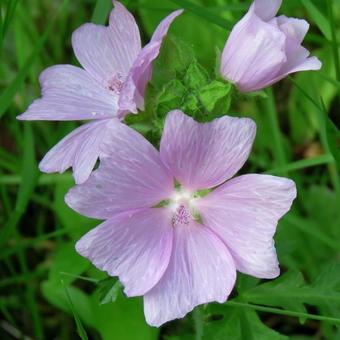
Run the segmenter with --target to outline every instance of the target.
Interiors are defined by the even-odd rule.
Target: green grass
[[[106,23],[111,7],[111,0],[31,0],[1,0],[0,5],[0,275],[0,339],[11,338],[11,333],[36,339],[146,339],[226,339],[282,339],[286,336],[295,339],[338,339],[340,332],[340,208],[340,110],[340,63],[339,59],[340,1],[285,0],[280,14],[307,19],[312,26],[306,38],[306,46],[323,61],[321,72],[308,72],[290,76],[266,91],[264,96],[239,96],[230,109],[233,115],[250,117],[257,122],[258,131],[252,153],[242,172],[265,173],[292,178],[297,184],[298,195],[291,212],[280,221],[275,239],[283,275],[275,280],[262,281],[240,274],[233,294],[225,305],[211,304],[197,308],[184,319],[166,324],[161,330],[149,327],[145,323],[141,298],[127,299],[106,276],[77,254],[74,248],[75,242],[99,222],[79,216],[64,204],[64,195],[73,184],[72,174],[41,174],[36,165],[50,148],[78,124],[71,122],[18,122],[15,117],[24,111],[32,100],[40,96],[38,77],[43,69],[54,64],[77,63],[71,49],[71,32],[85,22]],[[173,78],[172,67],[180,74],[193,56],[209,71],[208,79],[215,78],[216,58],[222,49],[229,30],[245,11],[249,2],[234,0],[143,0],[129,1],[124,2],[136,17],[141,30],[144,43],[148,41],[157,23],[173,9],[183,7],[186,13],[173,24],[171,34],[154,69],[152,84],[159,92]],[[162,118],[167,106],[154,104],[151,90],[145,113],[133,118],[130,124],[141,131],[157,145],[161,124],[149,121],[155,112]],[[115,301],[101,304],[103,281],[108,288],[105,301]]]

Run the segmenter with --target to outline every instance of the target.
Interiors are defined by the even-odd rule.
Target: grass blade
[[[28,122],[24,127],[24,149],[23,153],[22,174],[22,181],[19,190],[14,211],[11,214],[8,220],[5,225],[2,229],[0,235],[0,245],[5,244],[15,229],[21,217],[25,211],[30,198],[33,193],[38,176],[35,158],[34,147],[34,140],[31,126]]]
[[[333,9],[331,0],[327,0],[327,6],[328,10],[329,22],[332,40],[332,48],[334,63],[336,75],[336,79],[340,82],[340,70],[339,55],[337,39],[336,32],[336,26],[334,17],[333,13]]]
[[[326,38],[326,39],[330,41],[332,36],[331,31],[328,20],[327,19],[314,4],[311,0],[301,0],[301,2],[308,12],[310,16],[323,34]]]
[[[49,23],[44,33],[38,41],[34,49],[23,66],[20,70],[17,75],[11,83],[2,94],[0,97],[0,119],[6,111],[10,105],[15,95],[24,81],[28,74],[30,70],[32,65],[37,57],[40,51],[46,42],[52,30],[58,16],[65,9],[67,4],[68,4],[69,0],[64,0],[59,10],[53,19]]]
[[[183,8],[216,25],[224,29],[225,30],[231,30],[232,26],[234,26],[230,22],[223,18],[213,13],[207,8],[198,5],[188,0],[170,0],[180,6],[180,8]]]
[[[72,301],[71,297],[67,288],[64,284],[63,280],[61,280],[61,282],[65,290],[66,295],[68,300],[70,309],[74,317],[76,323],[77,331],[77,332],[79,336],[82,340],[88,340],[88,338],[87,334],[75,309]]]
[[[304,169],[310,167],[321,165],[325,165],[327,164],[334,163],[334,158],[329,154],[324,154],[326,155],[322,155],[307,159],[305,159],[290,163],[270,170],[265,172],[266,173],[271,174],[275,174],[289,172]]]
[[[331,317],[323,316],[307,313],[298,312],[271,307],[269,307],[258,305],[240,302],[234,301],[229,301],[225,304],[227,305],[237,307],[245,308],[249,308],[254,310],[261,311],[269,313],[291,316],[300,318],[320,321],[324,321],[330,323],[340,325],[340,319]]]
[[[107,17],[109,12],[112,7],[112,1],[110,0],[97,0],[93,13],[91,20],[91,22],[95,23],[96,24],[105,24]]]

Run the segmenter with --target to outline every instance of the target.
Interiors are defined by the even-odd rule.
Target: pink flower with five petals
[[[111,124],[108,136],[102,146],[102,157],[100,167],[92,173],[87,182],[72,188],[66,196],[66,203],[73,209],[86,216],[106,220],[84,236],[76,244],[77,251],[92,262],[95,266],[113,276],[118,276],[127,296],[144,296],[144,309],[146,320],[150,325],[158,326],[170,320],[183,317],[197,305],[214,301],[225,302],[235,284],[236,270],[260,278],[274,278],[280,274],[273,238],[278,221],[289,209],[296,195],[295,182],[285,178],[266,175],[250,174],[232,178],[248,158],[257,128],[251,119],[225,116],[209,123],[201,124],[177,110],[169,113],[166,119],[159,152],[141,135],[123,124]],[[202,195],[202,189],[213,189],[207,195]]]
[[[172,13],[163,20],[156,29],[149,43],[142,49],[139,30],[133,17],[122,4],[113,0],[114,8],[111,12],[108,27],[89,23],[83,25],[72,34],[72,43],[75,54],[83,68],[70,65],[55,65],[42,72],[40,79],[42,90],[42,98],[34,101],[24,113],[17,117],[21,120],[93,120],[76,129],[64,138],[47,153],[39,165],[40,170],[47,173],[56,172],[64,172],[67,168],[72,167],[76,183],[82,183],[88,178],[100,154],[100,145],[106,138],[108,129],[115,119],[122,120],[128,112],[137,113],[138,109],[144,110],[144,94],[146,86],[151,77],[153,60],[158,56],[162,41],[166,35],[171,23],[183,10],[178,10]]]

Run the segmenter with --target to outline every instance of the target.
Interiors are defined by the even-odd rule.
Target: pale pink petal
[[[295,18],[289,18],[283,15],[282,15],[278,17],[277,18],[278,24],[280,28],[286,35],[292,39],[294,39],[297,43],[301,44],[309,29],[309,24],[306,20]]]
[[[48,173],[57,172],[61,173],[70,167],[73,167],[73,173],[76,183],[83,183],[89,176],[95,165],[100,153],[100,146],[106,135],[107,129],[109,125],[114,124],[114,120],[109,119],[88,123],[78,128],[64,138],[47,153],[39,165],[40,171]],[[119,121],[117,124],[121,124]]]
[[[240,91],[245,92],[255,91],[261,89],[267,83],[276,76],[287,59],[285,52],[285,34],[277,27],[274,24],[266,23],[255,14],[252,7],[247,14],[235,26],[230,34],[222,54],[221,63],[221,73],[224,78],[236,84]]]
[[[123,5],[114,0],[114,8],[111,12],[109,25],[108,27],[89,23],[83,25],[74,32],[72,36],[72,43],[75,54],[80,63],[90,75],[106,87],[111,83],[112,79],[119,78],[124,80],[128,73],[141,48],[141,44],[139,30],[134,18]]]
[[[16,118],[20,120],[86,120],[107,118],[114,117],[117,113],[117,106],[118,96],[103,88],[82,69],[71,65],[57,65],[48,68],[42,72],[39,78],[42,90],[42,98],[34,101],[29,107],[26,112]]]
[[[163,208],[154,208],[122,213],[117,215],[106,221],[88,233],[79,240],[76,245],[76,250],[83,256],[87,258],[98,268],[106,272],[111,276],[119,276],[120,281],[125,287],[124,291],[126,295],[131,296],[143,295],[148,291],[157,283],[164,273],[168,265],[171,253],[173,234],[171,222],[171,217],[168,210]]]
[[[273,278],[279,275],[279,268],[273,238],[278,221],[290,208],[293,200],[296,196],[296,187],[294,182],[289,179],[266,175],[249,174],[237,177],[227,182],[195,203],[204,224],[208,226],[225,242],[235,261],[237,270],[250,275],[261,278]]]
[[[128,78],[123,87],[119,101],[119,105],[123,116],[126,111],[136,113],[138,109],[144,110],[144,94],[147,84],[151,78],[152,72],[152,62],[156,59],[159,54],[162,42],[167,33],[170,26],[174,19],[182,13],[182,10],[176,10],[164,19],[161,22],[156,29],[149,44],[146,45],[141,51],[135,61],[130,71]]]
[[[168,113],[165,123],[160,148],[161,157],[163,161],[171,170],[176,179],[188,190],[195,190],[199,189],[210,188],[220,184],[234,175],[243,165],[247,159],[250,152],[256,131],[255,123],[251,119],[245,118],[237,118],[226,116],[216,119],[212,122],[203,124],[196,122],[190,117],[177,109]]]
[[[274,17],[277,13],[282,4],[282,0],[254,0],[253,5],[255,13],[264,21],[268,21]]]
[[[217,236],[206,227],[193,221],[188,225],[184,224],[174,228],[174,238],[172,254],[169,265],[165,273],[159,282],[154,288],[144,295],[144,311],[147,322],[153,326],[159,326],[168,321],[185,316],[189,312],[196,306],[202,304],[214,301],[222,303],[226,301],[235,283],[236,273],[234,261],[225,246]]]
[[[116,213],[132,209],[144,208],[156,205],[161,201],[168,198],[171,194],[173,190],[173,179],[166,168],[161,161],[158,151],[141,135],[124,124],[114,124],[109,127],[109,133],[102,145],[101,150],[101,162],[98,170],[94,171],[86,182],[71,189],[66,196],[66,201],[69,206],[83,215],[96,218],[105,219],[112,217]]]

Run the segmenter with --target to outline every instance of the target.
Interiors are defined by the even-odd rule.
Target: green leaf
[[[98,282],[99,305],[115,302],[122,287],[121,283],[115,278],[109,277],[105,279]]]
[[[143,310],[143,302],[141,298],[127,298],[119,293],[115,302],[116,303],[110,303],[99,305],[98,302],[98,290],[91,296],[93,316],[93,323],[100,334],[102,340],[110,340],[114,339],[125,340],[135,340],[137,339],[154,340],[158,339],[159,329],[149,326],[145,321]]]
[[[171,110],[176,109],[181,107],[185,96],[187,92],[186,88],[181,81],[177,79],[174,79],[164,85],[161,91],[156,98],[156,106],[157,116],[161,118],[165,117],[167,113]]]
[[[220,112],[220,115],[228,112],[230,106],[231,100],[232,85],[229,83],[225,83],[215,80],[209,84],[202,88],[199,93],[199,97],[201,102],[205,108],[209,112],[213,112],[220,101],[223,107],[222,112]]]
[[[67,298],[70,308],[75,320],[77,328],[77,332],[81,339],[84,340],[88,340],[88,337],[86,332],[79,317],[75,308],[72,300],[67,287],[64,285],[63,281],[61,281],[64,287]]]
[[[224,319],[216,321],[211,321],[206,325],[203,339],[210,340],[238,339],[257,340],[279,340],[288,339],[287,337],[271,329],[264,324],[254,310],[231,307],[227,305],[218,305],[216,304],[209,307],[212,314],[222,315]]]
[[[209,77],[208,72],[194,59],[190,64],[188,68],[184,77],[183,82],[185,85],[191,89],[195,90],[199,90],[200,89],[208,83]]]
[[[153,65],[153,73],[151,81],[152,84],[156,89],[162,87],[166,83],[177,78],[177,79],[181,79],[184,75],[190,64],[195,58],[195,54],[193,48],[187,43],[181,39],[177,37],[172,35],[168,35],[164,42],[163,42],[159,57],[156,60]]]
[[[270,282],[267,282],[250,289],[242,294],[242,299],[248,302],[264,305],[281,307],[287,310],[297,311],[303,313],[307,312],[304,304],[313,305],[319,307],[326,307],[333,306],[334,311],[340,311],[340,276],[335,274],[340,269],[340,265],[335,265],[330,268],[327,265],[312,285],[305,285],[302,274],[293,270],[286,273],[279,278]],[[338,316],[334,312],[333,316]]]
[[[76,301],[75,308],[79,317],[85,324],[90,326],[95,327],[93,311],[92,304],[90,298],[82,291],[78,288],[72,286],[68,286],[68,293],[72,301]],[[44,281],[41,286],[43,295],[48,302],[53,305],[57,307],[67,313],[70,313],[69,301],[64,288],[61,283],[48,281]]]
[[[74,242],[71,242],[67,244],[61,244],[58,249],[54,257],[49,273],[49,282],[60,282],[61,277],[65,284],[69,284],[75,280],[76,276],[82,274],[89,266],[89,262],[84,258],[78,254],[75,250]],[[62,274],[66,272],[66,275]]]
[[[318,8],[311,0],[301,0],[302,4],[304,5],[307,10],[309,14],[320,30],[326,38],[326,39],[331,40],[331,31],[329,23],[327,19]]]
[[[98,223],[97,221],[87,218],[79,214],[73,210],[65,204],[65,196],[69,189],[74,185],[72,176],[66,174],[65,180],[57,182],[54,189],[54,201],[53,203],[54,209],[59,220],[65,229],[69,230],[69,236],[74,240],[78,239],[89,230],[97,225]],[[58,175],[59,180],[62,175]]]

